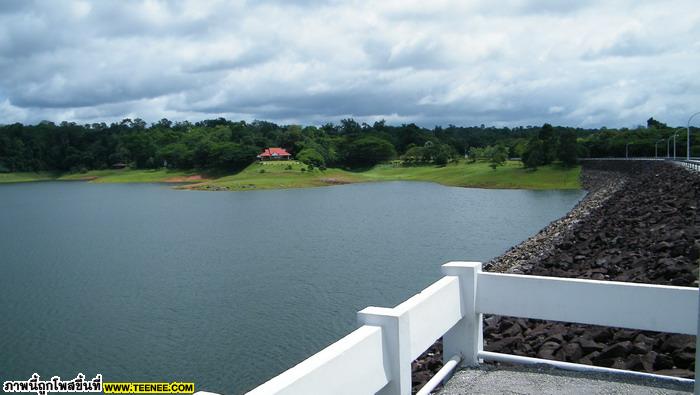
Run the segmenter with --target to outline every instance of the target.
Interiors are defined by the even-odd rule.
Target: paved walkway
[[[533,367],[521,366],[513,367],[483,365],[477,368],[463,370],[455,373],[439,394],[444,395],[471,394],[545,394],[549,395],[572,394],[633,394],[637,395],[656,394],[687,394],[693,391],[692,385],[672,384],[655,380],[627,377],[623,379],[618,376],[605,374],[574,372],[544,367]]]

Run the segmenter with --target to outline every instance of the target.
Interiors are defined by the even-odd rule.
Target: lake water
[[[445,187],[436,184],[401,182],[361,184],[309,189],[228,193],[177,191],[160,184],[94,184],[78,182],[43,182],[0,186],[0,380],[26,380],[35,371],[47,380],[54,374],[68,380],[80,372],[90,377],[102,372],[105,381],[195,381],[197,389],[232,394],[253,388],[355,329],[355,312],[369,305],[392,307],[441,277],[439,265],[450,260],[488,260],[530,236],[566,212],[585,194],[581,191],[484,190]]]

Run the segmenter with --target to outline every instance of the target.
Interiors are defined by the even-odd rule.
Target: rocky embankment
[[[582,182],[589,193],[567,216],[551,224],[536,235],[485,265],[487,271],[684,286],[698,286],[698,258],[700,254],[700,232],[697,228],[700,211],[700,176],[666,162],[610,161],[585,163]],[[694,377],[695,336],[690,336],[494,316],[484,318],[485,349],[489,351],[684,377]],[[414,385],[421,386],[441,365],[441,346],[439,342],[414,363]]]

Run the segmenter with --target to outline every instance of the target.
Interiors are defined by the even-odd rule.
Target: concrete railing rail
[[[700,160],[679,160],[681,161],[677,161],[673,162],[692,170],[697,171],[700,171]]]
[[[482,314],[492,314],[694,335],[698,332],[699,294],[696,288],[492,273],[481,272],[482,264],[475,262],[450,262],[442,266],[444,277],[413,297],[393,308],[368,307],[358,313],[360,328],[295,366],[251,391],[250,395],[271,394],[387,394],[406,395],[411,393],[411,363],[439,338],[443,337],[444,357],[449,367],[478,365],[481,359],[528,363],[547,363],[564,369],[601,371],[624,374],[621,370],[514,356],[483,351]],[[658,376],[639,372],[626,372],[634,375]],[[439,378],[445,377],[449,372],[440,371]],[[693,380],[670,378],[667,379],[687,382]]]
[[[608,158],[603,157],[599,158],[580,158],[579,161],[665,161],[681,166],[685,167],[690,170],[700,171],[700,158],[696,157],[691,157],[690,160],[674,158],[658,157],[612,157]]]

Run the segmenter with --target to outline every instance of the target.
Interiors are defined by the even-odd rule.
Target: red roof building
[[[260,160],[286,160],[291,159],[291,155],[285,149],[281,148],[267,148],[260,154],[256,157]]]

